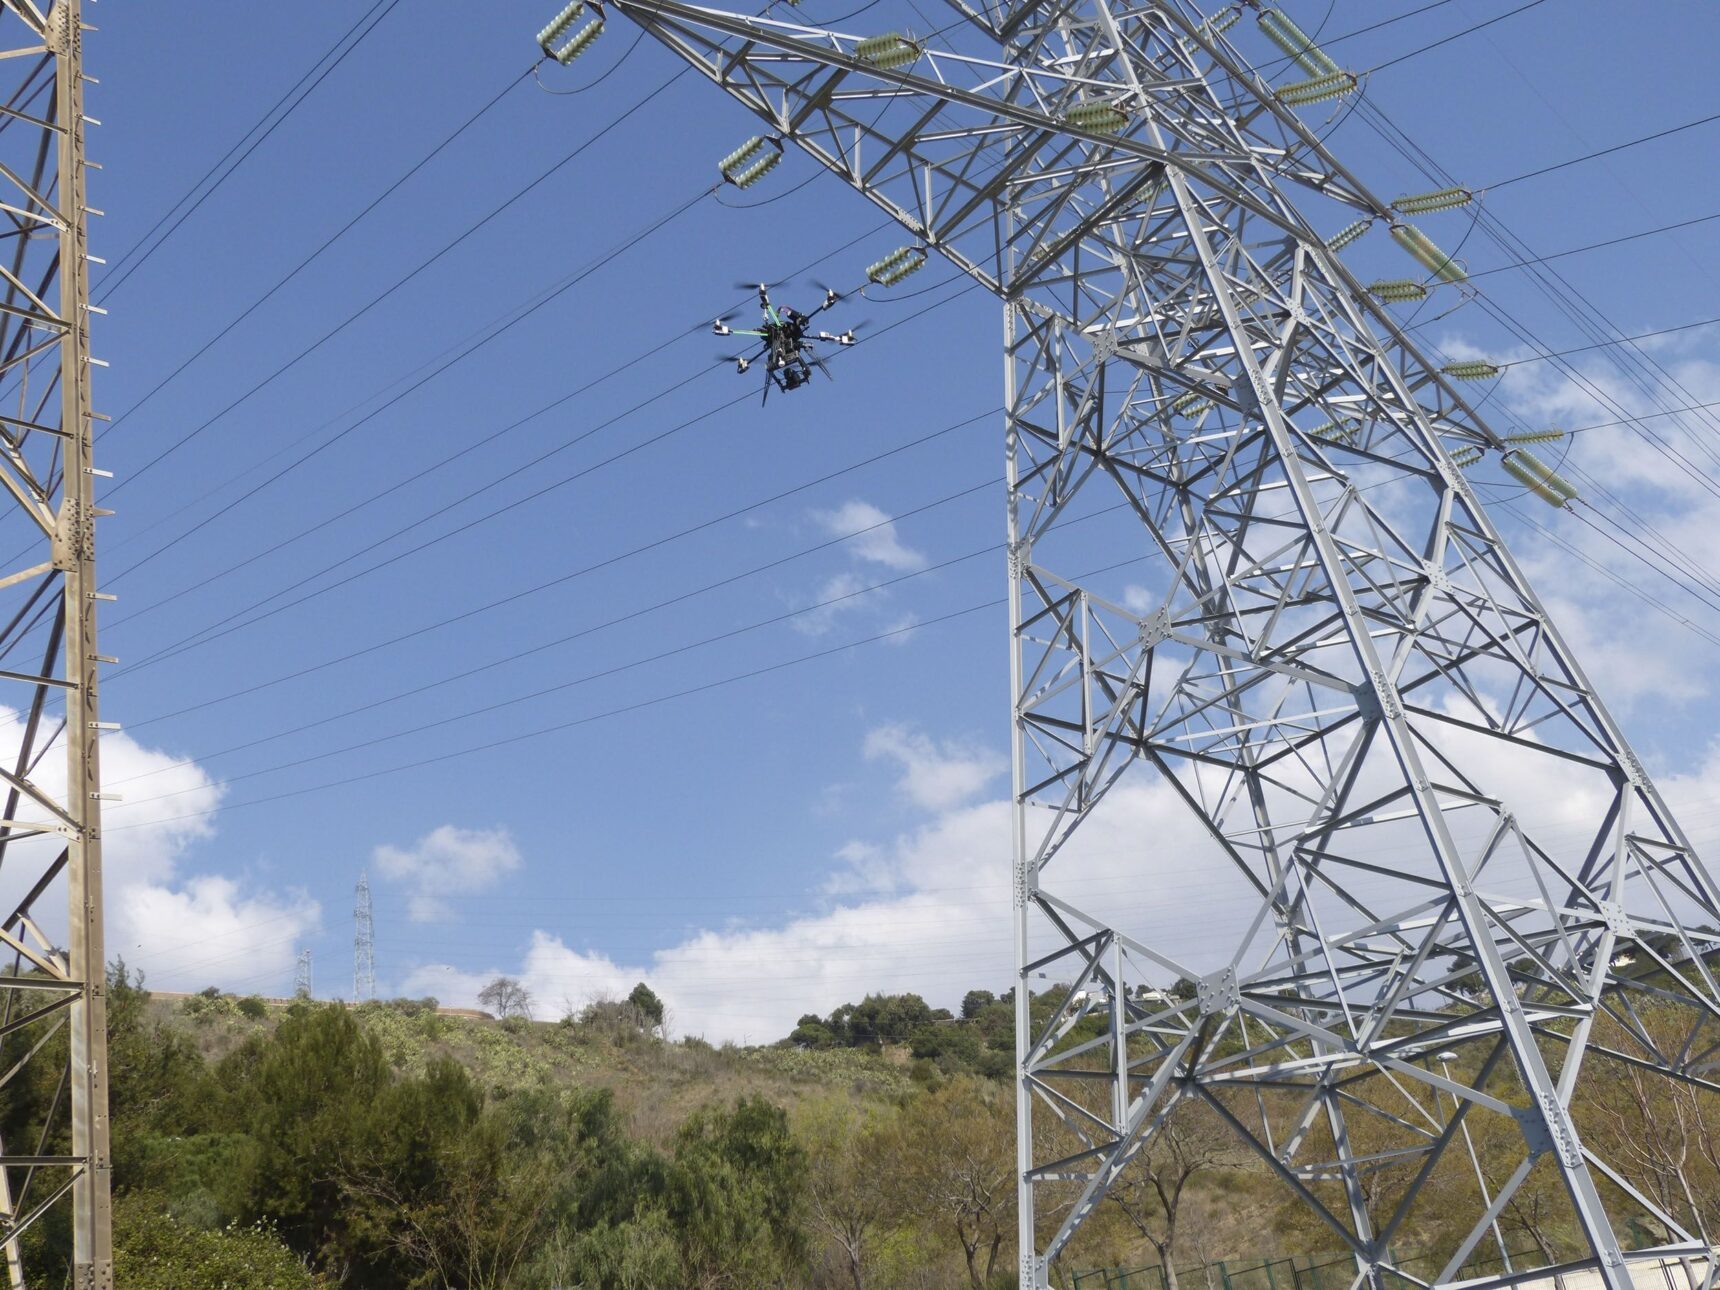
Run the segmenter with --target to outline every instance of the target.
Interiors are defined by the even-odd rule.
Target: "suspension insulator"
[[[1190,419],[1197,419],[1202,416],[1214,406],[1213,401],[1199,391],[1191,390],[1177,397],[1170,404],[1171,410],[1178,415]]]
[[[1209,18],[1203,26],[1208,36],[1222,35],[1235,25],[1242,18],[1242,12],[1239,7],[1226,10]]]
[[[725,181],[745,189],[755,183],[779,163],[782,156],[781,141],[775,136],[754,136],[724,158],[719,167]],[[760,151],[767,148],[772,150],[761,156]]]
[[[1420,263],[1441,280],[1450,283],[1461,283],[1468,276],[1463,268],[1414,226],[1409,224],[1394,224],[1390,230],[1393,238]]]
[[[1065,121],[1076,128],[1099,134],[1115,134],[1129,122],[1129,114],[1111,103],[1085,103],[1073,106],[1065,114]]]
[[[1312,76],[1318,77],[1339,71],[1338,67],[1295,23],[1279,10],[1267,9],[1260,14],[1258,21],[1260,27],[1267,37]]]
[[[1360,433],[1360,426],[1349,422],[1331,421],[1316,427],[1310,432],[1311,436],[1324,440],[1348,443],[1354,441]]]
[[[1388,303],[1417,302],[1425,300],[1429,294],[1426,286],[1419,281],[1407,279],[1377,281],[1369,285],[1367,289],[1375,298]]]
[[[1460,208],[1467,205],[1473,200],[1474,194],[1469,190],[1459,187],[1451,187],[1432,192],[1402,197],[1392,203],[1394,209],[1403,214],[1422,214]]]
[[[1503,469],[1532,493],[1555,508],[1563,508],[1578,497],[1577,490],[1527,449],[1513,449],[1502,460]]]
[[[569,64],[593,44],[601,34],[604,28],[604,19],[600,16],[595,16],[558,49],[550,50],[551,56],[559,63],[565,66]]]
[[[1460,468],[1466,468],[1482,459],[1484,452],[1481,448],[1473,446],[1456,449],[1451,455],[1453,463]]]
[[[881,286],[891,286],[911,275],[924,266],[927,258],[925,250],[918,246],[905,246],[894,251],[869,266],[865,273],[869,280]]]
[[[1566,434],[1561,428],[1549,427],[1541,430],[1521,432],[1504,436],[1505,442],[1513,444],[1552,443],[1562,441]]]
[[[1466,381],[1474,381],[1490,379],[1498,376],[1502,369],[1495,364],[1482,360],[1467,360],[1448,364],[1440,368],[1441,373],[1455,380]]]
[[[782,160],[781,151],[771,151],[748,165],[743,169],[726,177],[739,188],[744,189],[750,187],[777,166]]]
[[[556,56],[550,45],[566,31],[585,9],[584,0],[572,0],[538,33],[537,42],[539,46],[548,57]]]
[[[726,176],[759,151],[766,141],[764,136],[753,136],[739,147],[723,158],[719,164],[719,170]]]
[[[1356,221],[1341,230],[1326,242],[1327,248],[1332,251],[1340,251],[1355,242],[1367,232],[1373,223],[1371,219],[1364,218]]]
[[[854,47],[855,57],[880,69],[890,69],[908,65],[916,61],[924,51],[915,41],[893,32],[859,41]]]
[[[1358,84],[1358,78],[1352,73],[1339,70],[1285,86],[1275,91],[1280,101],[1288,105],[1306,105],[1340,97],[1354,90]]]

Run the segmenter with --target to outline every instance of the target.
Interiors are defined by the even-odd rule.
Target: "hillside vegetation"
[[[111,974],[111,1062],[118,1282],[130,1290],[215,1290],[219,1287],[504,1290],[741,1290],[748,1287],[869,1290],[991,1290],[1016,1284],[1011,1005],[982,990],[968,994],[958,1016],[932,1009],[916,996],[874,996],[801,1023],[780,1044],[747,1049],[660,1036],[661,1010],[648,990],[556,1022],[440,1015],[432,1000],[274,1006],[215,993],[154,1001],[120,966]],[[1063,1260],[1054,1282],[1070,1287],[1081,1268],[1159,1265],[1184,1272],[1215,1261],[1334,1256],[1338,1245],[1215,1120],[1192,1107],[1177,1114]],[[1663,1197],[1684,1186],[1708,1225],[1720,1220],[1720,1116],[1711,1100],[1676,1106],[1634,1102],[1631,1081],[1620,1080],[1617,1101],[1596,1103],[1582,1117],[1591,1140],[1642,1121],[1679,1126],[1680,1139],[1632,1143],[1633,1182]],[[1499,1220],[1511,1247],[1551,1258],[1570,1252],[1576,1237],[1552,1219],[1554,1194],[1537,1179]],[[36,1062],[17,1079],[0,1111],[6,1141],[28,1140],[58,1091],[30,1079],[53,1065]],[[1474,1210],[1473,1179],[1435,1178],[1453,1203],[1400,1235],[1407,1265],[1417,1251],[1449,1251],[1457,1238],[1436,1215]],[[56,1273],[66,1231],[43,1223],[27,1234],[31,1257]],[[1403,1178],[1383,1169],[1369,1176],[1370,1203],[1388,1203]],[[1495,1149],[1482,1141],[1480,1166],[1493,1170]]]

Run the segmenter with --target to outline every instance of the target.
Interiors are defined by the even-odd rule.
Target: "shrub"
[[[131,1290],[314,1290],[320,1283],[300,1262],[268,1224],[240,1227],[237,1224],[209,1231],[180,1221],[146,1197],[123,1198],[115,1213],[115,1267],[117,1283]]]
[[[209,987],[199,993],[189,996],[181,1002],[180,1009],[183,1014],[201,1023],[208,1023],[220,1018],[230,1018],[238,1015],[240,1010],[234,996],[224,994],[216,987]]]
[[[268,1014],[268,1006],[260,996],[253,994],[237,1000],[236,1007],[238,1012],[247,1019],[260,1020]]]

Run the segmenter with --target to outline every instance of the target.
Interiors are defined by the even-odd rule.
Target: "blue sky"
[[[759,407],[755,381],[709,365],[722,346],[700,324],[742,300],[735,282],[812,271],[842,287],[898,243],[865,202],[793,155],[757,189],[704,199],[643,240],[637,234],[695,197],[754,124],[706,82],[683,76],[370,311],[228,412],[224,409],[659,86],[679,68],[621,20],[573,67],[522,80],[550,6],[406,0],[121,284],[124,255],[351,24],[360,6],[243,7],[185,0],[167,24],[147,6],[98,5],[89,43],[97,253],[108,258],[98,404],[118,420],[100,447],[116,515],[103,530],[106,650],[122,658],[103,699],[127,735],[109,743],[112,951],[142,963],[158,987],[288,991],[297,949],[312,948],[319,995],[351,993],[352,884],[368,867],[375,892],[380,989],[463,1001],[494,971],[524,972],[546,1015],[647,975],[667,994],[681,1030],[760,1041],[867,989],[919,989],[939,1003],[1005,981],[1007,679],[1003,612],[995,606],[908,631],[1003,594],[1002,517],[997,304],[935,263],[901,290],[918,299],[845,304],[840,320],[870,318],[877,338],[836,359],[836,380]],[[1466,185],[1488,187],[1484,208],[1541,255],[1720,213],[1719,123],[1517,183],[1512,177],[1720,110],[1708,87],[1720,12],[1682,0],[1630,24],[1597,0],[1551,0],[1369,76],[1365,98]],[[1572,519],[1498,490],[1519,553],[1701,842],[1720,836],[1720,817],[1705,814],[1716,647],[1673,619],[1720,634],[1720,616]],[[1719,220],[1553,262],[1613,325],[1632,334],[1720,316]],[[1486,271],[1518,259],[1459,212],[1422,222],[1470,263],[1485,300],[1438,299],[1417,334],[1453,354],[1529,357],[1491,307],[1559,351],[1591,342],[1520,270]],[[1579,435],[1570,459],[1699,561],[1707,561],[1717,498],[1621,427]],[[1630,388],[1600,349],[1576,356],[1587,390],[1544,362],[1513,367],[1489,405],[1534,424],[1613,421],[1595,390],[1637,414],[1684,395]],[[1330,47],[1345,67],[1369,69],[1518,6],[1453,0]],[[1359,113],[1342,114],[1329,142],[1378,192],[1430,187]],[[513,81],[495,107],[173,381],[158,383]],[[1720,399],[1720,327],[1644,342],[1696,402]],[[1291,15],[1331,38],[1423,6],[1294,0]],[[590,276],[371,417],[365,415],[569,277]],[[661,703],[662,697],[889,631],[892,638]],[[1651,423],[1699,462],[1717,421],[1700,415]],[[897,577],[899,584],[703,646],[696,643]],[[851,28],[927,27],[907,4],[884,0]],[[1198,909],[1198,880],[1152,894],[1166,919]],[[747,506],[747,513],[618,561],[633,549]],[[314,458],[217,514],[284,465],[324,443]],[[807,0],[801,21],[835,20],[849,8]],[[1518,512],[1594,561],[1579,564]],[[653,357],[593,386],[594,379],[660,345]],[[741,573],[724,588],[636,612]]]

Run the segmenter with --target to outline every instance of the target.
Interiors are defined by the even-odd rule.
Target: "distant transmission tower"
[[[1266,4],[1231,5],[1209,21],[1187,0],[952,0],[954,54],[897,32],[861,37],[663,0],[609,2],[765,122],[727,162],[737,187],[761,178],[778,146],[794,145],[896,219],[915,243],[876,262],[867,276],[887,288],[932,249],[1003,299],[1013,704],[1020,1287],[1041,1290],[1056,1258],[1142,1155],[1191,1116],[1222,1127],[1354,1256],[1352,1287],[1517,1281],[1581,1269],[1614,1290],[1685,1276],[1663,1260],[1687,1257],[1712,1278],[1695,1206],[1621,1150],[1603,1155],[1572,1113],[1622,1074],[1711,1092],[1720,1086],[1720,893],[1475,496],[1464,469],[1495,469],[1557,507],[1574,493],[1536,457],[1486,424],[1455,382],[1497,376],[1489,363],[1433,364],[1386,306],[1463,279],[1463,270],[1406,219],[1467,203],[1460,188],[1385,202],[1330,155],[1294,109],[1355,91],[1358,83]],[[605,13],[573,0],[539,37],[547,55],[567,63],[602,33]],[[1564,1244],[1514,1263],[1495,1220],[1528,1205]],[[1393,1243],[1458,1219],[1462,1233],[1415,1279],[1396,1268]],[[1335,254],[1379,224],[1391,235],[1356,247],[1357,263],[1409,253],[1421,271],[1362,284]],[[1261,27],[1260,63],[1287,55],[1297,82],[1273,89],[1225,34],[1249,12]],[[1143,802],[1182,802],[1188,827],[1143,823]],[[1159,893],[1202,881],[1205,909],[1166,908]],[[1039,977],[1066,983],[1047,1014],[1029,999]],[[1466,1142],[1487,1143],[1491,1177],[1467,1157]]]
[[[355,928],[354,951],[354,1002],[375,998],[374,924],[371,894],[367,873],[362,872],[356,887],[354,916]]]
[[[0,1065],[9,1136],[0,1146],[0,1247],[12,1287],[44,1282],[49,1270],[25,1269],[20,1235],[33,1226],[60,1259],[69,1257],[71,1287],[112,1287],[99,736],[98,671],[108,660],[97,649],[96,610],[102,599],[95,563],[96,482],[90,385],[89,300],[81,0],[3,0],[0,7],[0,214],[6,249],[0,259],[0,507],[9,522],[6,548],[22,548],[14,565],[0,571],[0,703],[16,720],[0,758],[6,805],[0,820],[0,874],[7,894],[0,909]],[[44,1222],[51,1209],[69,1200],[70,1215]],[[25,1090],[57,1088],[53,1097],[33,1099]],[[58,1070],[26,1072],[45,1062]]]
[[[312,962],[312,950],[307,947],[300,951],[297,960],[295,976],[294,997],[309,999],[313,993]]]

